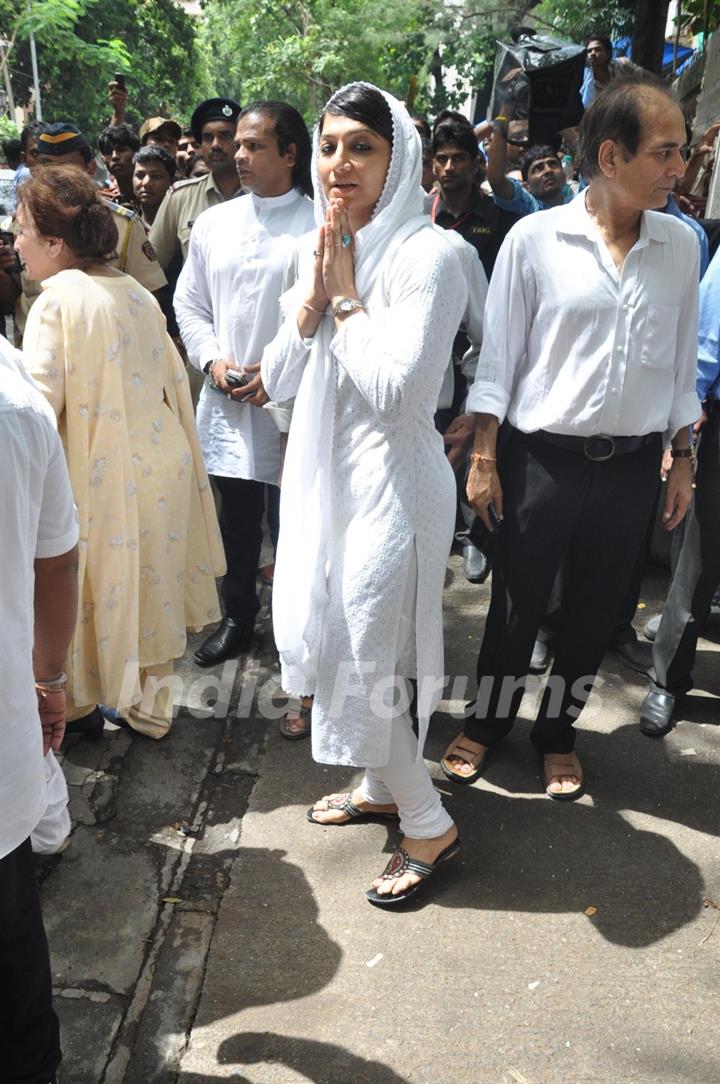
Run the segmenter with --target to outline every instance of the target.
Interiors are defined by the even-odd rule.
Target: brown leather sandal
[[[568,754],[554,753],[545,754],[542,759],[542,773],[545,785],[545,792],[552,799],[558,801],[575,801],[584,794],[584,780],[583,771],[577,755],[573,752]],[[559,780],[564,776],[572,776],[578,779],[578,783],[569,790],[553,791],[549,789],[551,782],[555,779]]]
[[[488,748],[472,741],[461,732],[451,743],[440,762],[440,766],[447,778],[453,782],[468,785],[475,782],[484,772],[488,754]],[[450,756],[456,756],[472,766],[475,771],[465,774],[461,774],[455,771],[448,761]]]
[[[281,735],[287,740],[292,741],[296,741],[304,739],[310,736],[311,730],[311,714],[313,701],[311,697],[301,699],[299,709],[289,709],[281,719],[279,728]],[[292,720],[302,720],[304,724],[303,728],[293,729],[288,727],[288,722]]]

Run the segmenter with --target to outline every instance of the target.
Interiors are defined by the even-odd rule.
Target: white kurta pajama
[[[380,711],[373,697],[397,675],[419,679],[420,754],[430,715],[440,697],[443,679],[442,591],[454,524],[456,483],[433,419],[447,359],[465,307],[468,292],[458,259],[448,242],[423,217],[418,165],[417,191],[402,192],[410,209],[382,244],[370,272],[362,229],[356,237],[356,284],[366,310],[348,317],[337,332],[331,315],[326,315],[313,341],[299,338],[296,311],[307,293],[315,238],[302,239],[298,284],[282,299],[286,318],[277,337],[264,353],[261,372],[266,390],[276,402],[296,397],[281,491],[281,520],[306,512],[294,531],[280,536],[273,601],[274,624],[286,691],[295,695],[314,694],[312,725],[313,755],[318,762],[383,767],[390,757],[392,710]],[[396,650],[403,597],[413,556],[418,556],[414,635],[400,660]],[[328,349],[310,350],[318,338]],[[412,133],[404,138],[415,155]],[[399,135],[396,117],[394,158]]]
[[[260,362],[264,346],[276,335],[279,319],[278,298],[281,294],[290,245],[313,225],[313,205],[295,188],[279,197],[263,198],[250,194],[205,210],[193,225],[189,254],[178,281],[174,304],[180,330],[190,361],[201,371],[209,361],[219,358],[232,360],[239,366]],[[212,388],[206,378],[197,407],[197,428],[208,474],[277,484],[280,470],[279,431],[267,411],[229,399]]]

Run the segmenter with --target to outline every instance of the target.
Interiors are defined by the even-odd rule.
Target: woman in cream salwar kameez
[[[172,722],[172,662],[185,652],[187,627],[198,629],[219,619],[215,577],[225,570],[213,501],[197,441],[187,377],[155,299],[132,278],[106,266],[115,244],[113,219],[87,176],[70,167],[47,167],[23,187],[17,216],[20,229],[16,247],[32,278],[43,279],[43,291],[30,312],[24,340],[24,362],[55,411],[65,447],[80,525],[79,616],[67,663],[69,727],[97,734],[103,726],[98,704],[116,709],[121,722],[153,738],[163,737]]]

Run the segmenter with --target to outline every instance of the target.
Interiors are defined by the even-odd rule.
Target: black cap
[[[88,163],[93,156],[89,142],[80,130],[72,124],[64,122],[46,124],[37,141],[39,153],[50,156],[62,156],[72,153],[80,153]]]
[[[200,143],[203,124],[212,121],[227,121],[235,124],[242,107],[234,100],[227,98],[213,98],[204,101],[196,108],[191,118],[190,127],[195,139]]]

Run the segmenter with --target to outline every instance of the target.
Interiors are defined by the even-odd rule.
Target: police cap
[[[39,154],[55,157],[79,152],[87,163],[93,156],[89,142],[80,130],[72,124],[65,122],[59,122],[46,125],[37,140]]]
[[[201,135],[203,124],[213,121],[227,121],[235,125],[242,107],[234,100],[227,98],[213,98],[204,101],[196,108],[191,118],[190,127],[193,135],[197,141],[201,142]]]

